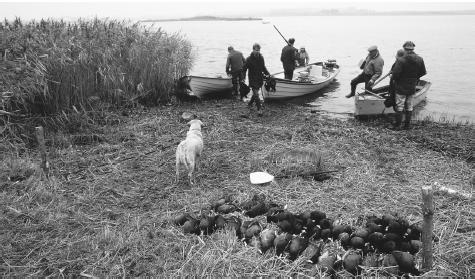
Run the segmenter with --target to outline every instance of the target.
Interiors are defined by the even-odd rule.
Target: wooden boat
[[[384,102],[389,96],[389,85],[376,88],[371,91],[367,91],[355,94],[355,111],[354,113],[355,117],[376,115],[387,114],[395,113],[393,107],[385,107]],[[424,100],[431,85],[429,81],[420,80],[416,86],[416,92],[414,98],[414,106],[416,106]]]
[[[292,98],[316,92],[332,83],[339,72],[339,67],[333,59],[326,62],[318,62],[307,65],[309,66],[295,68],[293,80],[288,80],[284,79],[284,72],[273,74],[275,81],[275,91],[266,89],[264,85],[262,89],[263,96],[265,100],[279,100]]]
[[[189,76],[189,84],[194,95],[200,98],[216,96],[224,96],[232,92],[232,83],[231,78],[227,77],[213,77],[193,76]]]

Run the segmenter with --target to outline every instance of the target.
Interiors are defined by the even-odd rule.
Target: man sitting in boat
[[[413,98],[416,91],[416,86],[420,78],[426,74],[426,70],[424,60],[414,52],[415,43],[408,41],[403,44],[405,55],[396,61],[392,75],[395,82],[396,104],[396,121],[393,128],[398,130],[402,122],[403,114],[403,110],[405,110],[405,123],[404,128],[409,130],[412,116],[413,106]]]
[[[305,47],[302,46],[299,51],[298,54],[298,60],[299,66],[307,66],[309,62],[310,59],[309,58],[308,51],[307,53]]]
[[[297,56],[298,50],[293,46],[296,39],[292,38],[291,37],[288,41],[288,45],[287,45],[282,49],[281,56],[281,61],[283,65],[285,79],[293,80],[293,73],[295,68],[298,63],[297,60]]]
[[[364,72],[361,73],[351,81],[351,90],[350,94],[346,95],[347,98],[350,98],[355,95],[356,86],[360,83],[365,83],[365,89],[371,90],[372,86],[376,80],[380,77],[383,71],[384,61],[381,56],[376,46],[372,46],[368,48],[368,55],[363,63],[360,67]]]
[[[245,62],[245,58],[244,58],[242,53],[236,50],[234,50],[233,46],[229,46],[228,49],[229,54],[228,55],[226,65],[226,73],[231,76],[232,80],[233,88],[233,95],[238,96],[239,94],[239,86],[242,82],[244,80],[244,76],[242,72],[242,69]]]

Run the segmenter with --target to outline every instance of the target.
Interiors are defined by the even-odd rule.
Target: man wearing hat
[[[393,126],[394,129],[399,129],[402,122],[403,112],[405,109],[405,121],[404,128],[409,130],[412,116],[413,106],[413,98],[416,90],[416,86],[420,78],[426,74],[426,70],[424,60],[414,52],[415,45],[412,41],[408,41],[403,44],[405,55],[401,58],[397,60],[392,71],[392,77],[395,83],[396,103],[396,120]]]
[[[292,38],[291,37],[288,41],[288,45],[287,45],[282,49],[281,56],[281,61],[283,65],[285,78],[286,79],[292,80],[293,76],[293,73],[297,63],[297,56],[298,50],[293,46],[296,39]]]
[[[350,94],[346,95],[347,98],[350,98],[355,95],[356,86],[360,83],[365,83],[365,89],[370,89],[374,83],[382,74],[384,63],[384,61],[378,51],[377,46],[372,46],[368,48],[368,55],[363,63],[359,68],[364,71],[356,77],[351,81],[351,90]]]

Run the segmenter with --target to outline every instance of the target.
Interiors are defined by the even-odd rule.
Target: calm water
[[[153,24],[169,32],[179,32],[191,41],[195,47],[196,60],[191,74],[212,76],[218,74],[224,75],[228,44],[232,45],[247,56],[254,42],[260,43],[267,67],[271,73],[282,71],[280,52],[285,43],[273,26],[277,26],[284,36],[296,38],[295,47],[305,46],[313,62],[332,58],[336,59],[341,68],[341,72],[332,86],[318,93],[291,102],[305,103],[316,107],[320,110],[340,116],[353,116],[353,100],[344,97],[349,91],[350,80],[360,72],[357,63],[367,54],[366,47],[377,44],[385,61],[384,74],[388,71],[394,60],[394,56],[405,40],[412,40],[416,45],[415,51],[424,58],[428,74],[423,78],[432,82],[432,86],[428,94],[427,100],[420,111],[418,119],[429,115],[437,119],[475,122],[475,74],[475,16],[334,16],[332,17],[282,17],[268,18],[270,24],[264,24],[260,21],[247,21],[223,22],[219,21],[197,22],[163,22]],[[380,84],[387,83],[387,79]]]

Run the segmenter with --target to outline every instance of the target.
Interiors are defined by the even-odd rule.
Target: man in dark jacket
[[[252,89],[252,95],[251,99],[248,104],[248,106],[250,109],[255,101],[258,111],[258,115],[260,116],[262,115],[260,99],[258,94],[260,89],[263,85],[264,81],[264,75],[270,75],[265,65],[264,59],[260,51],[261,47],[257,42],[253,46],[253,50],[250,55],[246,60],[243,68],[244,76],[247,70],[248,72],[249,87]]]
[[[350,94],[346,95],[347,98],[350,98],[355,95],[356,87],[359,83],[365,83],[365,89],[370,90],[375,82],[381,75],[383,70],[384,62],[378,50],[377,46],[372,46],[368,48],[368,55],[363,63],[360,67],[363,71],[358,76],[351,80],[351,90]]]
[[[229,46],[228,49],[229,54],[228,55],[226,65],[226,73],[231,76],[232,80],[233,88],[233,95],[239,95],[239,86],[242,82],[244,80],[244,76],[242,72],[242,69],[245,62],[245,60],[242,53],[236,50],[231,46]]]
[[[298,51],[293,45],[296,39],[292,38],[291,37],[288,41],[288,45],[287,45],[282,49],[281,56],[281,60],[283,65],[285,78],[286,79],[292,80],[293,76],[293,73],[297,63],[297,57]]]
[[[395,83],[396,103],[396,119],[393,128],[398,130],[402,122],[403,114],[403,110],[405,110],[405,123],[404,128],[409,130],[412,116],[413,106],[413,98],[416,90],[416,86],[420,78],[426,74],[426,70],[424,60],[414,52],[415,43],[408,41],[403,44],[405,55],[397,60],[392,71],[392,77]]]

